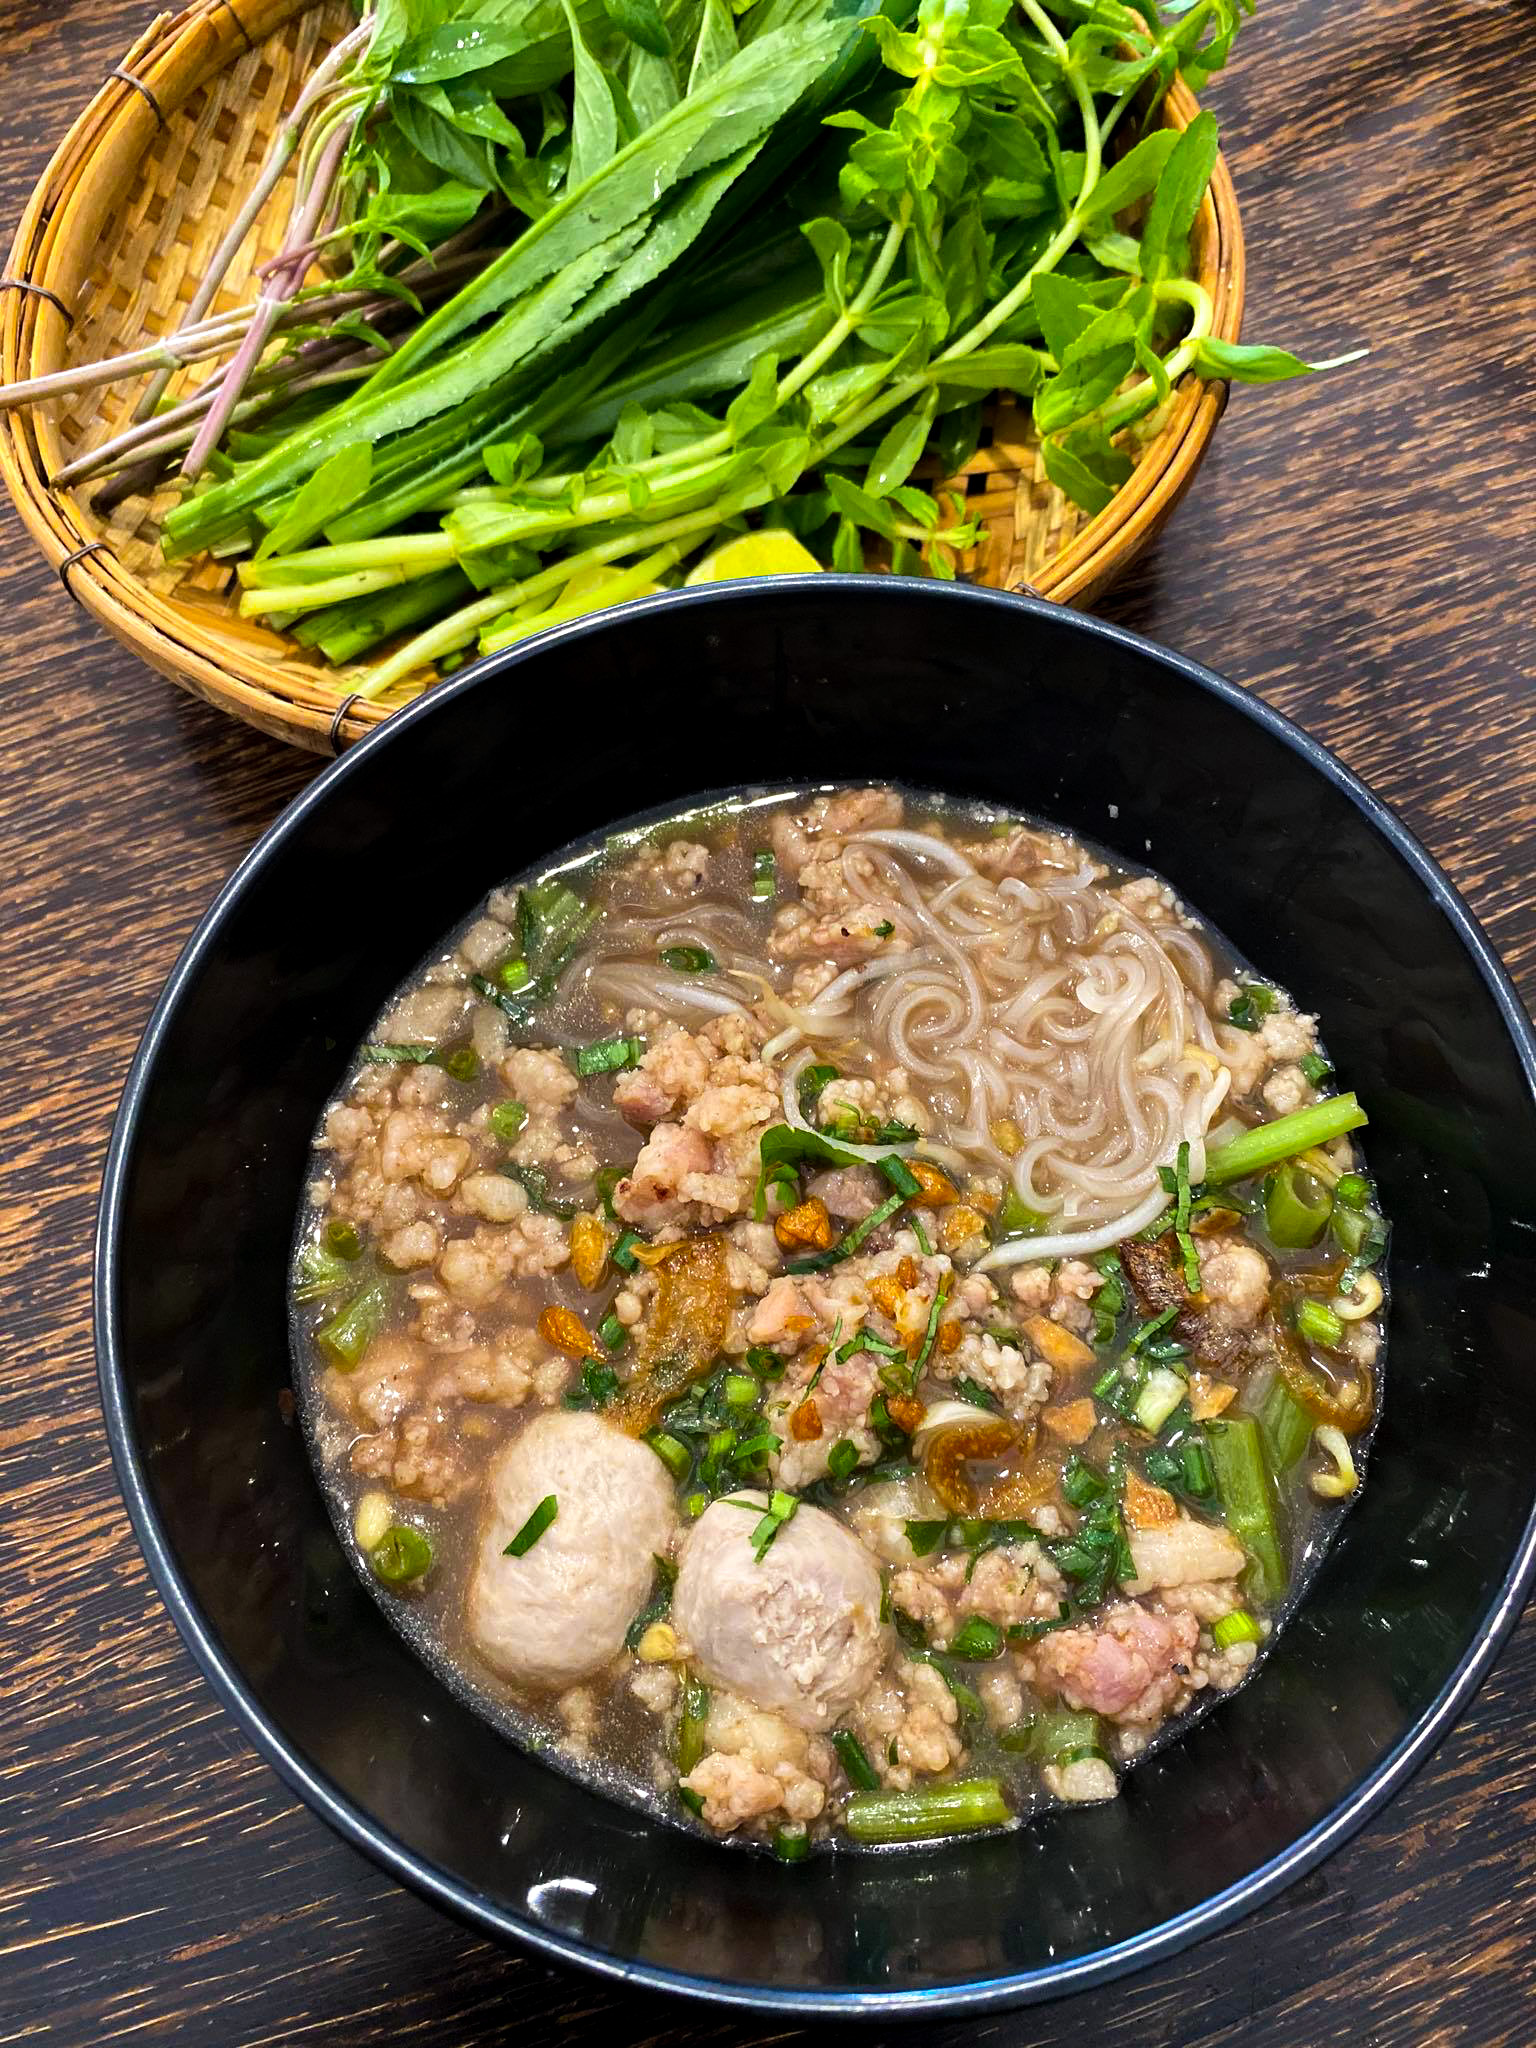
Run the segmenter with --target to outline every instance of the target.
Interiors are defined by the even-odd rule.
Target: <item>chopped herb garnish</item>
[[[1006,1191],[993,1228],[994,1241],[999,1241],[1021,1235],[1038,1235],[1046,1228],[1048,1217],[1030,1208],[1011,1184]]]
[[[1316,1052],[1304,1054],[1298,1064],[1305,1079],[1314,1087],[1319,1086],[1329,1077],[1333,1070],[1330,1063],[1325,1056]]]
[[[363,1061],[370,1064],[410,1064],[433,1065],[449,1073],[451,1077],[463,1081],[474,1079],[480,1069],[478,1055],[468,1045],[445,1050],[424,1043],[368,1043],[360,1050]]]
[[[777,893],[777,873],[775,856],[769,848],[759,848],[754,851],[752,865],[751,897],[757,901],[767,901]]]
[[[755,1562],[760,1562],[786,1522],[793,1518],[799,1504],[796,1496],[776,1488],[771,1494],[767,1511],[760,1511],[756,1503],[728,1498],[724,1504],[760,1514],[760,1518],[751,1534]]]
[[[728,1407],[741,1410],[754,1409],[761,1394],[760,1384],[755,1376],[747,1373],[731,1373],[726,1376],[723,1382],[724,1397]]]
[[[613,1353],[622,1349],[628,1338],[628,1330],[615,1312],[609,1311],[599,1323],[598,1334],[606,1349]]]
[[[403,1584],[423,1576],[431,1566],[434,1554],[432,1544],[424,1533],[407,1524],[392,1524],[369,1552],[370,1567],[383,1583],[391,1585]]]
[[[625,1635],[625,1646],[634,1651],[648,1629],[669,1614],[678,1569],[671,1561],[657,1554],[653,1554],[655,1573],[652,1591],[646,1603],[635,1615]]]
[[[882,921],[873,928],[873,935],[877,938],[883,940],[891,936],[895,928],[893,922],[887,919]]]
[[[1128,1352],[1133,1355],[1140,1351],[1146,1343],[1174,1320],[1180,1312],[1176,1305],[1139,1324],[1132,1333],[1128,1343]]]
[[[1191,1296],[1198,1295],[1202,1289],[1201,1272],[1198,1255],[1190,1229],[1192,1192],[1189,1177],[1189,1141],[1182,1141],[1178,1147],[1174,1169],[1159,1168],[1160,1176],[1165,1190],[1175,1196],[1174,1231],[1182,1255],[1186,1289]]]
[[[520,958],[513,958],[503,963],[497,970],[497,979],[503,988],[511,992],[515,992],[527,986],[533,977],[527,962]]]
[[[1102,1473],[1075,1453],[1063,1468],[1061,1483],[1063,1496],[1073,1508],[1082,1509],[1103,1498],[1110,1490],[1109,1483]]]
[[[867,1327],[863,1327],[851,1340],[838,1349],[836,1355],[840,1363],[863,1350],[890,1359],[905,1359],[905,1350],[900,1344],[882,1339]]]
[[[492,1134],[504,1141],[510,1141],[516,1138],[528,1121],[528,1110],[521,1103],[509,1099],[498,1103],[491,1108],[487,1120],[487,1125]]]
[[[900,1209],[907,1197],[898,1191],[889,1197],[828,1250],[786,1262],[784,1272],[792,1275],[824,1270],[853,1256],[870,1235]]]
[[[764,1380],[776,1381],[784,1376],[785,1360],[767,1345],[754,1345],[747,1350],[745,1362],[751,1370]]]
[[[797,1085],[797,1097],[801,1114],[809,1122],[822,1091],[839,1076],[839,1069],[829,1064],[811,1064],[804,1068],[799,1075]]]
[[[1255,1032],[1260,1029],[1263,1019],[1274,1011],[1277,999],[1275,991],[1263,983],[1251,982],[1244,985],[1229,1006],[1228,1014],[1231,1022],[1244,1031]]]
[[[664,1431],[657,1430],[647,1434],[644,1440],[673,1474],[674,1479],[681,1481],[687,1476],[692,1464],[692,1456],[686,1445],[676,1437]]]
[[[644,1041],[635,1035],[601,1040],[575,1050],[573,1063],[577,1074],[584,1078],[638,1067],[644,1052]]]
[[[362,1236],[355,1224],[346,1219],[334,1218],[327,1223],[325,1234],[326,1247],[343,1261],[354,1261],[360,1256],[363,1248]]]
[[[920,1380],[936,1340],[941,1313],[947,1299],[947,1289],[942,1278],[936,1289],[929,1315],[922,1344],[910,1368],[910,1386],[915,1389]]]
[[[850,1783],[855,1789],[870,1791],[878,1789],[881,1781],[857,1736],[850,1730],[837,1730],[832,1737],[832,1745]]]
[[[626,1228],[621,1234],[610,1254],[613,1264],[622,1271],[633,1272],[637,1263],[633,1247],[643,1242],[639,1233]]]
[[[352,1277],[348,1260],[339,1253],[318,1244],[311,1243],[304,1246],[297,1259],[299,1282],[292,1290],[292,1298],[296,1302],[324,1299],[349,1283]]]
[[[619,1221],[612,1197],[618,1185],[626,1176],[627,1169],[615,1166],[603,1166],[594,1177],[594,1186],[604,1213],[610,1222]]]
[[[1042,1619],[1010,1624],[1006,1632],[1009,1641],[1031,1642],[1050,1632],[1071,1625],[1076,1617],[1070,1604],[1064,1601],[1059,1603],[1057,1616],[1053,1619]],[[1014,1747],[1005,1736],[1002,1740],[1004,1747]]]
[[[1113,1341],[1119,1317],[1126,1304],[1123,1271],[1118,1256],[1112,1251],[1101,1254],[1093,1263],[1104,1279],[1093,1300],[1094,1318],[1094,1344],[1101,1348]]]
[[[947,1520],[909,1520],[904,1523],[904,1530],[907,1541],[915,1556],[920,1557],[927,1556],[943,1544],[951,1526]]]
[[[672,971],[683,974],[699,974],[717,971],[717,960],[708,948],[692,945],[677,945],[662,949],[659,956],[661,964]]]
[[[828,1133],[781,1124],[765,1130],[759,1145],[760,1171],[753,1212],[756,1221],[765,1219],[767,1194],[770,1187],[794,1188],[797,1168],[807,1161],[825,1165],[842,1166],[866,1163],[861,1156],[841,1149]],[[908,1200],[919,1191],[917,1181],[899,1158],[891,1155],[875,1162],[890,1183]]]
[[[860,1462],[860,1452],[853,1442],[845,1438],[834,1443],[828,1455],[828,1474],[838,1484],[846,1483]]]
[[[926,1256],[933,1257],[933,1249],[920,1216],[915,1213],[908,1218],[908,1226],[916,1236],[921,1252]]]
[[[1370,1192],[1369,1183],[1363,1176],[1351,1172],[1341,1176],[1333,1190],[1334,1202],[1349,1210],[1362,1211],[1368,1202]]]
[[[516,1180],[528,1194],[530,1207],[537,1213],[548,1214],[564,1220],[570,1220],[579,1212],[576,1202],[561,1201],[549,1196],[548,1174],[541,1168],[527,1167],[508,1161],[502,1163],[498,1169],[506,1177]]]
[[[382,1284],[372,1283],[361,1290],[332,1317],[314,1331],[315,1340],[328,1352],[332,1363],[343,1372],[355,1368],[382,1327],[389,1308],[389,1298]]]
[[[792,1864],[807,1860],[810,1850],[810,1834],[803,1824],[786,1823],[776,1827],[772,1839],[773,1854],[781,1863]]]
[[[539,1502],[520,1529],[505,1548],[503,1555],[521,1558],[536,1544],[557,1518],[558,1510],[557,1497],[552,1493]]]
[[[981,1661],[994,1659],[1002,1654],[1004,1647],[1004,1634],[996,1624],[978,1615],[972,1615],[950,1642],[948,1654],[965,1661]]]
[[[1000,1412],[999,1404],[995,1396],[987,1389],[970,1377],[960,1377],[953,1382],[953,1392],[960,1399],[976,1407],[995,1413]]]
[[[618,1374],[608,1365],[594,1358],[583,1359],[579,1386],[564,1396],[564,1405],[571,1409],[602,1408],[620,1391],[621,1383]]]

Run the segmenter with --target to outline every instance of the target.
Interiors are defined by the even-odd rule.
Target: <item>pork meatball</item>
[[[876,1562],[862,1543],[832,1515],[802,1504],[758,1559],[752,1542],[759,1517],[738,1502],[766,1510],[766,1496],[749,1490],[712,1504],[698,1521],[683,1548],[673,1599],[672,1621],[693,1662],[707,1679],[811,1732],[829,1728],[865,1693],[884,1664],[890,1645],[890,1629],[881,1622],[882,1586]]]
[[[595,1673],[620,1651],[628,1625],[647,1597],[654,1571],[653,1553],[667,1551],[677,1520],[673,1489],[665,1468],[650,1449],[593,1414],[562,1410],[541,1416],[526,1427],[493,1461],[487,1478],[488,1511],[466,1605],[470,1639],[484,1662],[503,1677],[534,1690],[561,1690]],[[521,1558],[503,1554],[540,1502],[552,1494],[557,1502],[556,1518]]]

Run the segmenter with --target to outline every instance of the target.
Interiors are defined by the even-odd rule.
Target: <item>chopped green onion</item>
[[[619,1221],[612,1197],[618,1185],[626,1176],[626,1169],[615,1166],[603,1166],[594,1177],[594,1187],[605,1215],[609,1221]]]
[[[887,919],[882,921],[873,928],[873,935],[878,939],[883,940],[891,936],[895,928],[893,922]]]
[[[879,1789],[881,1781],[857,1735],[847,1730],[837,1730],[832,1737],[832,1745],[852,1786],[857,1790],[874,1791]]]
[[[996,1624],[978,1615],[972,1615],[950,1642],[948,1654],[965,1661],[981,1661],[994,1659],[1002,1654],[1004,1646],[1003,1632]]]
[[[1243,1416],[1212,1425],[1208,1447],[1221,1505],[1228,1527],[1246,1549],[1251,1561],[1254,1593],[1267,1602],[1280,1599],[1289,1581],[1274,1481],[1267,1463],[1257,1421]]]
[[[1369,1199],[1370,1191],[1369,1183],[1363,1176],[1353,1173],[1347,1173],[1341,1176],[1334,1189],[1334,1201],[1350,1211],[1363,1211]]]
[[[318,1244],[310,1243],[303,1247],[296,1262],[300,1281],[291,1292],[295,1303],[327,1298],[346,1285],[352,1277],[349,1262],[340,1254]]]
[[[1095,1346],[1101,1348],[1113,1341],[1119,1317],[1126,1305],[1123,1272],[1118,1256],[1112,1251],[1100,1255],[1093,1263],[1104,1279],[1093,1300]]]
[[[770,1381],[776,1381],[783,1377],[786,1361],[767,1345],[754,1345],[747,1350],[745,1361],[749,1368],[761,1378]]]
[[[1179,1454],[1183,1467],[1183,1486],[1185,1491],[1199,1498],[1207,1497],[1214,1492],[1215,1482],[1207,1450],[1203,1442],[1196,1437],[1186,1439],[1179,1447]]]
[[[1332,1214],[1333,1197],[1321,1181],[1291,1161],[1279,1167],[1264,1182],[1264,1211],[1266,1228],[1275,1245],[1283,1249],[1303,1249],[1318,1242]]]
[[[1331,1064],[1321,1053],[1311,1052],[1302,1056],[1298,1064],[1305,1079],[1314,1087],[1320,1086],[1332,1072]]]
[[[358,1365],[381,1328],[388,1309],[388,1297],[382,1284],[373,1283],[361,1290],[330,1319],[314,1331],[315,1340],[330,1354],[333,1363],[342,1371],[351,1370]]]
[[[828,1474],[838,1484],[845,1483],[859,1464],[860,1454],[856,1445],[848,1439],[839,1439],[832,1447],[828,1456]]]
[[[1226,1144],[1213,1149],[1207,1154],[1205,1182],[1208,1186],[1220,1185],[1265,1171],[1318,1146],[1326,1145],[1369,1121],[1354,1093],[1327,1098],[1322,1102],[1250,1128]]]
[[[615,1312],[611,1311],[603,1317],[598,1326],[598,1335],[608,1352],[616,1352],[623,1348],[628,1339],[628,1331]]]
[[[1134,1406],[1134,1418],[1138,1425],[1149,1434],[1155,1436],[1184,1399],[1187,1391],[1185,1381],[1167,1366],[1156,1366],[1146,1374],[1138,1389]]]
[[[1290,1470],[1306,1452],[1312,1436],[1313,1419],[1277,1374],[1259,1410],[1258,1419],[1271,1469],[1280,1474]]]
[[[1324,1302],[1311,1298],[1304,1298],[1297,1305],[1295,1323],[1298,1333],[1307,1341],[1329,1349],[1336,1347],[1343,1337],[1343,1325],[1336,1313]]]
[[[621,1233],[610,1255],[613,1263],[620,1271],[633,1272],[637,1263],[634,1251],[635,1246],[643,1242],[639,1233],[628,1228]]]
[[[924,1256],[933,1257],[933,1247],[928,1237],[920,1215],[914,1213],[907,1220],[908,1225],[917,1239],[920,1250]]]
[[[1021,1235],[1039,1235],[1046,1227],[1049,1218],[1027,1206],[1014,1187],[1010,1184],[1004,1196],[993,1231],[994,1240],[999,1241]]]
[[[487,1121],[489,1130],[498,1138],[504,1141],[510,1141],[516,1138],[528,1121],[528,1112],[525,1106],[516,1101],[508,1099],[495,1104],[490,1111]]]
[[[557,1497],[552,1493],[541,1500],[505,1548],[502,1555],[521,1558],[534,1546],[557,1518],[558,1510]]]
[[[686,1778],[702,1760],[706,1750],[710,1700],[708,1689],[688,1670],[684,1677],[682,1692],[682,1710],[678,1732],[677,1766],[680,1778]]]
[[[1247,1032],[1257,1032],[1264,1018],[1274,1011],[1277,999],[1275,991],[1264,983],[1252,982],[1243,985],[1238,996],[1230,1003],[1228,1015],[1232,1023]]]
[[[651,1595],[632,1620],[625,1636],[625,1646],[632,1651],[636,1649],[648,1629],[669,1614],[678,1568],[668,1559],[653,1553],[655,1573]]]
[[[616,1396],[622,1383],[612,1368],[601,1361],[590,1357],[583,1360],[579,1388],[564,1396],[564,1405],[571,1409],[601,1408]]]
[[[775,1829],[772,1839],[773,1854],[781,1862],[791,1864],[807,1860],[810,1848],[810,1836],[803,1824],[782,1824]]]
[[[921,1185],[904,1160],[896,1155],[888,1155],[877,1162],[879,1170],[903,1200],[909,1200],[921,1193]]]
[[[1071,1506],[1080,1509],[1105,1496],[1110,1490],[1108,1481],[1090,1463],[1074,1453],[1063,1468],[1061,1482],[1063,1495]]]
[[[514,992],[526,986],[532,978],[531,971],[526,961],[520,958],[513,958],[503,963],[497,970],[497,978],[503,988],[509,991]]]
[[[849,1799],[845,1815],[846,1830],[854,1840],[875,1843],[919,1840],[1004,1824],[1012,1818],[997,1779],[974,1779],[954,1781],[905,1791],[858,1792]]]
[[[962,1401],[994,1414],[1000,1412],[999,1404],[996,1398],[990,1391],[968,1376],[962,1376],[953,1382],[952,1392]]]
[[[361,1059],[368,1064],[426,1064],[434,1062],[435,1048],[429,1044],[417,1042],[367,1043],[361,1049]]]
[[[369,1552],[369,1562],[374,1573],[384,1584],[397,1585],[421,1578],[432,1566],[434,1554],[432,1544],[424,1533],[407,1524],[392,1524]]]
[[[831,1082],[839,1077],[839,1069],[829,1063],[810,1064],[801,1071],[797,1084],[797,1095],[801,1115],[809,1122],[821,1093]]]
[[[355,1224],[345,1219],[333,1218],[326,1226],[325,1239],[328,1249],[344,1261],[354,1261],[361,1255],[363,1244],[361,1235]]]
[[[575,1073],[584,1078],[638,1067],[644,1052],[644,1040],[635,1036],[604,1039],[576,1049],[574,1059]]]
[[[1386,1228],[1380,1216],[1370,1211],[1362,1212],[1344,1211],[1335,1213],[1334,1232],[1351,1256],[1338,1282],[1338,1293],[1348,1296],[1361,1272],[1376,1263],[1386,1249],[1387,1239]]]
[[[761,1392],[761,1385],[754,1375],[747,1374],[728,1374],[724,1381],[724,1396],[728,1406],[735,1409],[750,1409],[755,1407]]]
[[[480,1064],[478,1055],[470,1046],[456,1048],[443,1055],[438,1064],[453,1078],[462,1082],[473,1080],[478,1075]]]
[[[1212,1640],[1217,1650],[1225,1650],[1236,1644],[1261,1642],[1263,1638],[1262,1630],[1253,1616],[1243,1609],[1238,1609],[1216,1621],[1211,1628]]]
[[[576,1202],[558,1200],[550,1195],[548,1175],[542,1168],[521,1165],[510,1161],[503,1161],[497,1169],[503,1175],[518,1182],[528,1194],[530,1206],[536,1213],[548,1214],[564,1220],[570,1220],[579,1212]]]
[[[1032,1746],[1034,1754],[1042,1764],[1061,1767],[1089,1756],[1104,1757],[1102,1730],[1098,1716],[1090,1712],[1062,1710],[1043,1713],[1032,1725]]]
[[[757,901],[767,901],[777,893],[777,873],[775,856],[770,849],[760,848],[754,851],[752,865],[751,897]]]
[[[703,1514],[710,1503],[709,1493],[702,1491],[692,1491],[686,1497],[684,1505],[690,1518],[697,1519]]]
[[[760,1511],[754,1502],[728,1498],[723,1504],[740,1508],[748,1512],[761,1514],[759,1520],[751,1533],[751,1539],[755,1561],[760,1563],[784,1524],[794,1517],[799,1505],[797,1496],[776,1488],[772,1493],[766,1511]]]
[[[671,971],[683,974],[699,974],[717,971],[718,964],[714,955],[708,948],[691,945],[677,945],[662,949],[659,955],[660,963]]]
[[[1202,1285],[1198,1255],[1190,1229],[1190,1218],[1192,1194],[1189,1177],[1190,1146],[1187,1140],[1178,1145],[1175,1169],[1160,1168],[1159,1173],[1165,1190],[1176,1197],[1174,1229],[1183,1260],[1186,1289],[1191,1296],[1200,1294]]]

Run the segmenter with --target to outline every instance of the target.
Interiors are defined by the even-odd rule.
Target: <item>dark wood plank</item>
[[[217,882],[314,767],[172,692],[76,612],[11,523],[0,569],[7,661],[0,725],[6,781],[4,1202],[0,1202],[0,1266],[10,1310],[0,1370],[0,1727],[0,2042],[100,2043],[145,2038],[243,2048],[318,2040],[450,2048],[505,2040],[769,2042],[801,2031],[614,1993],[487,1946],[392,1887],[294,1803],[210,1697],[153,1596],[114,1491],[96,1400],[87,1322],[89,1237],[96,1184],[117,1089],[156,988]],[[1528,178],[1527,11],[1491,0],[1406,9],[1384,0],[1269,0],[1217,93],[1251,238],[1250,332],[1325,352],[1368,338],[1372,362],[1345,378],[1234,398],[1205,471],[1161,542],[1104,609],[1223,668],[1320,734],[1405,814],[1467,893],[1530,999],[1536,996],[1536,692],[1532,688],[1536,566],[1528,482],[1536,463],[1536,206]],[[1527,1621],[1465,1721],[1396,1805],[1321,1871],[1238,1929],[1095,1999],[937,2032],[946,2041],[1192,2048],[1491,2048],[1529,2041],[1536,1982],[1536,1868],[1525,1704],[1536,1682],[1536,1629]],[[1,45],[0,219],[13,220],[50,144],[144,19],[137,0],[6,0]]]

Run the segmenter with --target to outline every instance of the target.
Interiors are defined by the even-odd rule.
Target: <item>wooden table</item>
[[[77,612],[13,526],[1,567],[6,908],[3,1273],[8,1307],[0,1366],[0,1614],[0,2043],[162,2040],[230,2048],[303,2041],[465,2045],[506,2039],[784,2041],[800,2032],[614,1992],[489,1947],[393,1887],[293,1802],[197,1676],[151,1588],[116,1495],[98,1411],[88,1326],[91,1215],[110,1119],[130,1055],[161,978],[220,881],[316,766],[177,695]],[[1316,731],[1408,819],[1465,891],[1530,998],[1536,995],[1536,708],[1532,656],[1536,610],[1536,204],[1531,196],[1528,9],[1517,0],[1270,0],[1243,37],[1238,71],[1214,91],[1245,210],[1251,260],[1249,333],[1323,355],[1368,339],[1370,365],[1313,385],[1237,394],[1192,497],[1107,612],[1220,667]],[[1412,1787],[1329,1865],[1237,1929],[1098,1997],[942,2031],[958,2042],[1262,2048],[1492,2048],[1536,2035],[1536,1784],[1526,1715],[1536,1680],[1536,1627],[1528,1620],[1471,1711]],[[145,19],[139,0],[3,0],[0,220],[13,221],[57,134]]]

